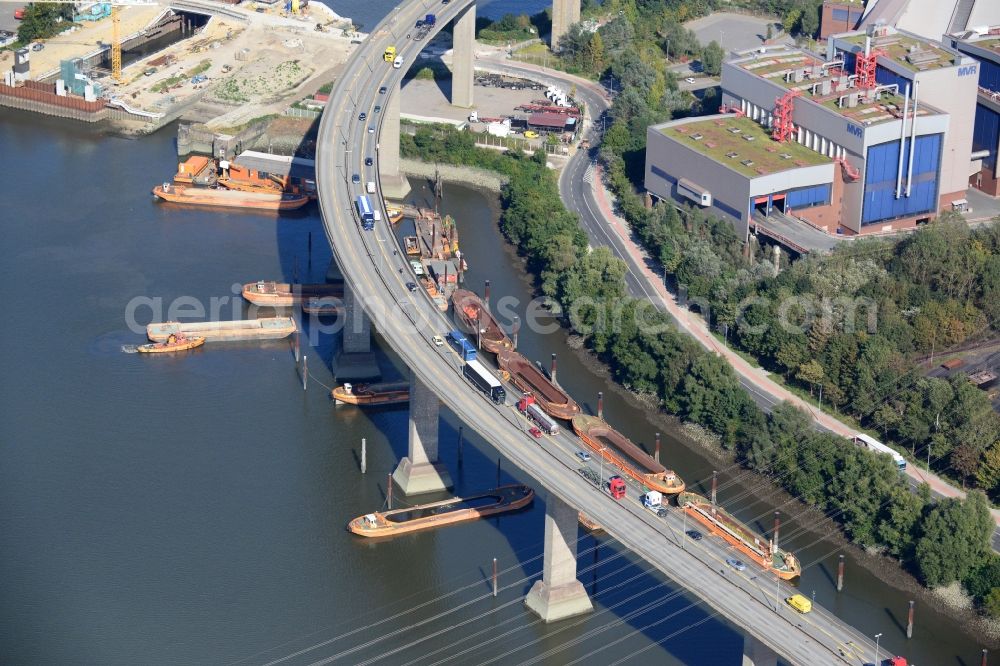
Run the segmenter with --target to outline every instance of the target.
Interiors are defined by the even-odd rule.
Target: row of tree
[[[627,267],[604,247],[589,250],[578,219],[561,205],[556,178],[546,166],[542,152],[528,158],[516,152],[500,153],[476,148],[471,135],[451,128],[420,128],[414,136],[402,135],[402,154],[425,161],[446,162],[496,170],[510,177],[502,192],[501,230],[525,257],[541,291],[566,313],[565,321],[610,368],[614,379],[631,390],[653,396],[666,411],[712,430],[741,463],[768,476],[802,500],[818,507],[843,525],[848,536],[861,545],[875,547],[898,559],[932,586],[965,579],[989,563],[989,541],[993,526],[984,495],[972,493],[968,501],[931,502],[927,489],[915,496],[888,459],[852,445],[842,438],[813,431],[808,415],[786,404],[766,415],[742,388],[730,365],[675,329],[666,315],[644,302],[627,296],[624,279]],[[705,219],[700,233],[707,239],[714,234],[725,238],[727,225]]]

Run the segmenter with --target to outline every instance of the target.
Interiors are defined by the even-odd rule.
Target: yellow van
[[[396,50],[395,46],[388,46],[385,50],[383,55],[384,61],[389,62],[393,62],[396,56]]]
[[[800,613],[804,614],[810,612],[812,607],[812,601],[801,594],[796,594],[786,599],[786,603]]]

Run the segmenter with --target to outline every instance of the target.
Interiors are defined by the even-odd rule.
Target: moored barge
[[[774,573],[783,580],[791,580],[801,575],[801,565],[795,556],[776,547],[771,540],[765,540],[718,505],[713,506],[712,502],[702,496],[692,492],[683,492],[678,495],[678,505],[713,534],[719,536],[759,566]]]
[[[212,207],[246,208],[273,211],[297,210],[309,203],[309,197],[304,194],[288,193],[246,192],[222,188],[196,187],[164,183],[153,188],[153,194],[158,198],[171,203]]]
[[[254,305],[272,307],[289,307],[312,298],[328,298],[343,297],[344,289],[342,284],[296,284],[263,280],[243,285],[242,294],[245,299]]]
[[[332,390],[331,394],[336,404],[351,404],[361,406],[374,406],[403,404],[409,402],[409,384],[405,382],[365,384],[354,385],[347,383]]]
[[[348,529],[355,534],[366,537],[379,537],[392,536],[464,522],[520,509],[531,503],[533,499],[533,489],[523,485],[506,485],[485,493],[464,498],[455,498],[382,512],[376,512],[357,517],[349,522]]]
[[[621,433],[615,430],[603,420],[593,416],[579,414],[572,418],[572,424],[575,432],[594,453],[603,457],[607,462],[616,467],[623,473],[649,488],[665,494],[678,494],[686,488],[684,482],[674,471],[667,469]]]
[[[510,349],[514,346],[502,328],[483,303],[477,294],[471,291],[463,289],[456,289],[452,296],[452,300],[457,318],[467,331],[472,331],[470,341],[475,342],[477,333],[482,345],[485,349],[495,354],[504,349]]]
[[[165,342],[171,335],[189,338],[202,337],[207,341],[234,341],[268,339],[279,339],[287,337],[296,330],[295,321],[289,317],[270,317],[246,320],[197,322],[174,322],[152,323],[147,326],[147,337],[154,342]]]
[[[531,393],[540,407],[552,417],[570,421],[575,415],[580,414],[580,407],[566,392],[556,385],[547,377],[528,359],[514,350],[502,349],[497,355],[498,363],[500,368],[510,373],[511,380],[515,386],[523,392]]]

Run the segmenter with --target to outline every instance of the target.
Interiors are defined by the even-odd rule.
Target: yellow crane
[[[158,0],[107,0],[93,3],[92,4],[111,5],[112,32],[111,49],[111,69],[113,79],[120,84],[123,80],[122,75],[120,21],[120,6],[154,6],[159,4]],[[49,0],[41,4],[65,4],[77,6],[88,4],[77,0]],[[0,0],[0,2],[13,2],[22,3],[24,0]]]

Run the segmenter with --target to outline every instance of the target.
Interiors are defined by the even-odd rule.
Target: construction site
[[[281,115],[298,100],[311,95],[336,77],[338,68],[364,35],[354,32],[350,19],[338,16],[321,3],[248,2],[229,4],[191,0],[152,2],[125,0],[120,4],[76,4],[75,17],[67,29],[52,38],[0,52],[0,71],[5,72],[0,88],[0,106],[88,122],[108,121],[122,132],[139,134],[151,132],[179,118],[216,132],[236,131],[259,119]]]

